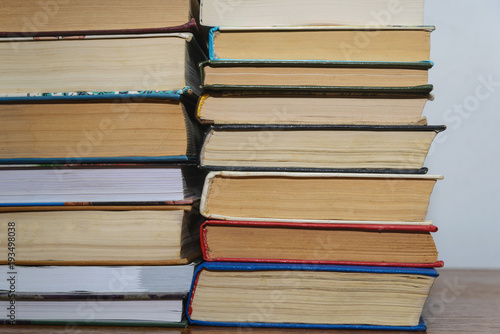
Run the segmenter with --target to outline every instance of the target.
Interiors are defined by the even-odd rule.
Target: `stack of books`
[[[0,304],[5,311],[3,321],[8,324],[39,323],[185,326],[184,302],[189,290],[196,259],[200,256],[199,228],[202,222],[197,206],[200,196],[203,177],[195,165],[201,137],[199,129],[193,119],[200,79],[197,64],[204,59],[203,44],[198,44],[196,22],[198,3],[186,0],[170,1],[149,1],[146,5],[127,0],[106,2],[91,0],[84,3],[41,3],[33,5],[11,0],[2,3],[4,18],[0,24],[0,209],[1,283]]]
[[[431,233],[438,229],[425,219],[431,193],[440,175],[427,175],[424,161],[434,137],[446,127],[429,125],[420,115],[432,89],[427,74],[430,67],[430,34],[434,27],[423,27],[423,1],[328,1],[242,1],[223,8],[223,0],[202,0],[201,23],[213,26],[209,35],[209,61],[201,64],[203,93],[198,103],[197,114],[202,123],[209,124],[200,155],[201,166],[212,171],[206,177],[199,210],[208,220],[200,229],[205,262],[197,268],[187,310],[189,319],[193,324],[231,326],[425,330],[421,312],[438,271],[432,268],[442,266]]]

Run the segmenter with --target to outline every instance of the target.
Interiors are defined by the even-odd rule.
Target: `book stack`
[[[225,8],[223,0],[202,0],[200,23],[212,26],[209,36],[209,61],[201,63],[203,93],[198,103],[197,114],[202,123],[209,124],[200,155],[200,165],[210,171],[205,180],[199,211],[207,218],[200,231],[205,262],[196,269],[187,312],[191,323],[203,325],[262,327],[283,327],[426,330],[420,314],[438,271],[432,268],[442,266],[431,233],[438,230],[426,217],[431,191],[441,176],[427,174],[424,161],[434,137],[446,127],[429,125],[420,115],[432,89],[427,74],[430,67],[430,34],[434,27],[423,27],[423,1],[360,0],[235,2]]]
[[[198,2],[185,0],[169,1],[149,1],[145,4],[127,0],[105,2],[93,0],[82,3],[52,2],[33,5],[11,0],[2,3],[4,18],[0,24],[0,224],[1,267],[0,304],[5,311],[2,320],[9,325],[22,323],[84,325],[186,326],[183,304],[189,290],[196,259],[200,256],[199,230],[202,220],[197,208],[203,177],[195,165],[201,137],[198,127],[192,121],[200,81],[197,63],[204,59],[203,44],[198,44],[196,22]]]

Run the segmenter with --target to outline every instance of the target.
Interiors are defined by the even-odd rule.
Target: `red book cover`
[[[212,254],[214,249],[209,240],[208,235],[208,227],[212,226],[242,228],[240,227],[255,228],[255,231],[262,230],[262,233],[266,233],[263,229],[272,229],[276,230],[284,229],[299,230],[298,236],[294,241],[299,249],[308,243],[300,237],[300,233],[307,233],[307,231],[320,230],[331,231],[335,230],[344,231],[357,231],[376,232],[378,236],[387,232],[407,234],[417,234],[424,235],[439,230],[435,225],[389,225],[367,224],[338,224],[304,223],[268,222],[208,220],[201,227],[200,235],[203,258],[207,261],[238,262],[284,263],[334,264],[343,265],[415,267],[424,267],[428,268],[441,267],[444,265],[444,261],[418,262],[376,261],[347,260],[335,259],[335,256],[329,258],[317,259],[294,258],[291,249],[281,252],[281,256],[269,258],[246,256],[247,257],[216,255]],[[244,240],[245,236],[253,233],[250,229],[247,233],[240,233],[239,236]],[[240,239],[237,248],[245,247]],[[253,243],[252,248],[257,248],[261,246]],[[324,234],[327,241],[331,241],[328,236]],[[239,241],[233,241],[236,245]],[[387,247],[394,247],[394,244]],[[231,241],[227,239],[227,244]]]
[[[51,31],[39,31],[35,30],[31,31],[0,31],[0,37],[42,37],[65,36],[74,36],[97,35],[107,35],[140,34],[162,33],[185,32],[191,32],[195,34],[199,34],[199,30],[195,19],[193,18],[185,24],[178,26],[155,28],[121,29],[110,29],[88,30],[73,30]]]

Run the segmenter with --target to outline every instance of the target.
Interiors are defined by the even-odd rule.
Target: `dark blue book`
[[[188,319],[192,324],[216,326],[260,327],[339,329],[364,329],[414,331],[426,329],[421,313],[431,287],[438,274],[434,269],[387,267],[296,264],[213,262],[205,262],[196,269],[186,311]]]

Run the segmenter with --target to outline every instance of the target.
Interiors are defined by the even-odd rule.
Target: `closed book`
[[[196,21],[199,15],[199,0],[150,0],[144,3],[128,0],[111,0],[104,2],[96,0],[91,0],[83,2],[75,1],[54,1],[33,3],[22,1],[9,0],[1,2],[4,18],[0,24],[0,36],[51,36],[64,34],[70,36],[86,34],[113,34],[157,32],[196,31]]]
[[[427,125],[427,120],[422,115],[423,109],[427,101],[433,97],[426,93],[408,93],[395,91],[390,93],[362,91],[356,92],[331,91],[327,92],[296,89],[284,89],[280,90],[241,90],[205,91],[199,100],[195,113],[202,124],[260,124],[309,125],[313,124],[324,125],[340,124],[347,125]]]
[[[191,204],[199,200],[200,194],[200,187],[203,176],[195,166],[188,164],[154,164],[149,163],[99,164],[84,164],[34,164],[0,165],[0,207],[6,208],[17,207],[62,206],[106,206]]]
[[[183,312],[184,298],[180,296],[176,297],[149,294],[143,296],[139,295],[133,296],[139,299],[130,299],[126,296],[121,295],[109,296],[78,296],[81,300],[73,299],[74,295],[60,296],[53,298],[42,299],[37,294],[34,299],[27,300],[19,299],[15,302],[16,308],[15,318],[10,319],[8,315],[2,319],[3,324],[18,325],[49,325],[64,326],[64,328],[77,328],[77,326],[87,326],[92,325],[96,326],[161,327],[186,327],[187,323],[183,318]],[[10,300],[0,300],[0,306],[6,309],[10,307]]]
[[[0,262],[5,264],[12,261],[19,265],[156,265],[185,264],[200,256],[199,229],[203,219],[199,214],[197,208],[169,206],[158,206],[152,209],[125,206],[120,209],[103,207],[99,209],[89,210],[15,211],[0,213],[0,225],[10,232],[8,236],[0,238],[0,245],[5,246],[4,259]],[[9,256],[9,246],[14,238],[15,256]]]
[[[44,266],[0,265],[0,272],[3,276],[14,275],[18,278],[16,288],[16,298],[27,300],[38,296],[42,299],[56,298],[60,296],[64,298],[73,294],[73,299],[84,299],[84,297],[122,295],[124,300],[128,295],[132,300],[134,295],[138,295],[136,299],[148,299],[145,295],[149,293],[159,295],[176,297],[185,295],[189,292],[193,273],[197,262],[192,262],[187,264],[147,266],[136,265],[98,266],[60,266],[54,265]],[[5,293],[10,291],[10,283],[4,279],[0,285],[0,290],[5,298]]]
[[[314,26],[327,24],[332,25],[359,25],[370,26],[393,25],[422,25],[424,13],[424,0],[402,0],[395,2],[388,0],[311,0],[307,1],[295,0],[269,0],[265,1],[251,0],[233,2],[229,6],[225,0],[201,0],[200,23],[209,26],[242,27],[294,26],[307,25]]]
[[[294,264],[214,262],[206,262],[197,267],[187,309],[188,320],[193,324],[218,326],[346,329],[411,330],[425,330],[425,325],[421,319],[421,313],[433,282],[438,273],[433,269],[415,268]],[[403,303],[409,307],[399,307]]]
[[[318,169],[336,171],[382,170],[386,172],[417,172],[422,169],[431,144],[438,132],[444,130],[445,126],[363,125],[214,125],[207,131],[200,156],[200,166],[211,169],[270,170],[277,168]]]
[[[186,325],[183,314],[184,301],[189,291],[195,263],[183,265],[159,266],[26,266],[9,265],[0,266],[0,272],[7,278],[0,286],[0,304],[9,310],[1,319],[7,324],[38,324],[65,325],[66,329],[82,325],[145,326],[167,326],[182,327]]]
[[[264,222],[208,220],[202,225],[200,234],[203,254],[205,261],[301,263],[332,264],[382,266],[417,267],[443,267],[443,262],[438,260],[438,253],[430,232],[437,232],[437,227],[430,225],[388,225],[366,224],[328,224]]]
[[[426,225],[430,224],[426,219],[430,196],[435,184],[442,176],[435,175],[403,174],[336,173],[286,172],[217,171],[209,173],[205,180],[200,206],[200,213],[210,219],[254,221],[329,223],[359,223],[363,221],[397,225]]]
[[[46,96],[0,97],[0,147],[0,164],[23,163],[59,163],[126,162],[168,162],[195,161],[201,137],[200,131],[191,118],[194,106],[193,100],[178,93],[167,93],[147,94],[138,92],[131,94],[61,95],[51,94]]]
[[[380,27],[320,26],[291,26],[287,27],[264,27],[254,28],[216,27],[210,30],[209,39],[209,56],[211,60],[252,60],[305,61],[336,61],[359,62],[418,62],[430,60],[430,34],[435,28],[431,26],[386,26]]]
[[[199,93],[199,72],[196,65],[205,58],[192,33],[174,33],[103,35],[36,37],[12,37],[0,39],[0,96],[34,93],[75,92],[144,91],[161,91],[178,90],[189,86],[195,93]]]
[[[273,60],[221,60],[217,59],[200,63],[202,85],[205,91],[220,90],[257,91],[268,90],[277,92],[291,89],[315,92],[357,92],[380,93],[429,93],[433,86],[428,84],[428,70],[433,64],[429,61],[396,63],[384,62],[356,62]]]

